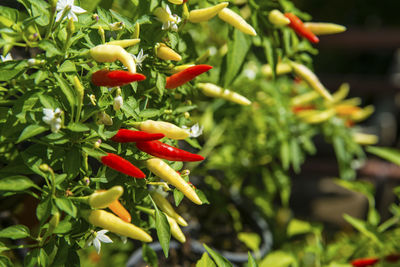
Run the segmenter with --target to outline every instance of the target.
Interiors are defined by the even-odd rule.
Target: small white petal
[[[82,8],[78,6],[73,6],[71,9],[72,12],[74,13],[81,14],[87,12],[87,11]]]
[[[127,243],[127,237],[125,236],[120,236],[122,243],[125,244]]]
[[[68,15],[68,18],[71,18],[72,16],[73,21],[78,21],[78,17],[73,13],[71,11]]]
[[[113,242],[108,236],[103,234],[102,236],[102,234],[98,234],[97,238],[99,238],[97,239],[104,243],[113,243]]]
[[[177,32],[178,30],[178,25],[177,24],[173,24],[171,28],[171,30]]]
[[[172,15],[171,11],[168,5],[166,5],[165,9],[168,14]]]
[[[50,118],[54,117],[54,113],[53,109],[45,108],[43,110],[43,114],[48,117],[52,117]]]
[[[59,11],[56,16],[56,22],[58,22],[60,20],[63,13],[63,11]]]
[[[98,231],[97,234],[103,235],[109,232],[108,230],[103,230],[105,229]]]
[[[50,118],[46,116],[41,119],[47,124],[50,125],[52,122],[52,118]]]
[[[96,238],[98,237],[94,238],[93,243],[94,246],[98,254],[100,254],[101,246],[101,242]]]

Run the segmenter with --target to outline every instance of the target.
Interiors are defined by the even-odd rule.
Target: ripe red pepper
[[[132,82],[145,80],[146,76],[142,74],[138,73],[132,73],[128,71],[118,70],[111,71],[109,70],[104,69],[94,72],[91,78],[93,84],[97,86],[102,86],[113,87],[120,86],[128,84]]]
[[[172,161],[200,161],[205,159],[200,155],[191,153],[181,149],[173,147],[159,141],[147,141],[143,142],[137,142],[136,145],[138,149],[158,158],[166,159]]]
[[[166,84],[165,88],[168,89],[173,89],[182,85],[190,81],[196,77],[197,76],[213,68],[209,65],[196,65],[191,67],[190,67],[170,76],[166,78]]]
[[[303,22],[295,15],[291,13],[285,13],[284,15],[290,20],[290,24],[288,26],[294,30],[297,34],[307,39],[311,42],[313,43],[317,43],[319,42],[319,38],[317,36],[304,26]]]
[[[362,258],[356,259],[351,262],[352,266],[357,267],[362,267],[371,266],[380,261],[379,260],[378,258],[374,258],[370,257],[372,258]]]
[[[141,170],[132,164],[127,160],[117,155],[112,153],[108,153],[108,155],[106,156],[101,157],[101,162],[105,165],[115,170],[135,178],[145,178],[146,176]]]
[[[157,140],[162,138],[166,136],[162,133],[149,133],[141,131],[137,131],[125,129],[120,129],[115,136],[114,136],[110,139],[115,142],[124,143],[133,142],[144,141],[148,141]]]

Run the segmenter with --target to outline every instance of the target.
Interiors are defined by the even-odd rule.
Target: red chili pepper
[[[213,68],[209,65],[197,65],[188,68],[175,74],[171,75],[171,76],[166,78],[166,84],[165,88],[168,89],[173,89],[182,85],[190,81],[196,77],[197,76]]]
[[[157,140],[162,138],[166,136],[162,133],[149,133],[141,131],[137,131],[125,129],[120,129],[115,136],[114,136],[110,139],[115,142],[124,143],[133,142],[144,141],[148,141]]]
[[[146,176],[141,170],[132,164],[127,160],[117,155],[109,152],[107,156],[100,157],[103,164],[115,170],[130,176],[137,178],[145,178]]]
[[[102,69],[104,70],[95,71],[97,72],[93,73],[91,79],[93,84],[97,86],[102,86],[113,87],[120,86],[131,83],[132,82],[145,80],[146,78],[147,77],[142,74],[138,73],[132,73],[128,71],[119,70],[109,71],[111,70]]]
[[[311,42],[313,43],[317,43],[319,42],[319,38],[317,36],[304,26],[303,22],[295,15],[291,13],[285,13],[284,15],[290,20],[290,24],[288,26],[294,30],[297,34],[307,39]]]
[[[158,158],[166,159],[172,161],[200,161],[205,159],[200,155],[191,153],[181,149],[173,147],[159,141],[147,141],[143,142],[137,142],[136,145],[138,149]]]
[[[378,258],[374,258],[370,257],[372,258],[361,258],[353,260],[351,263],[354,267],[362,267],[371,266],[380,261],[379,260]]]

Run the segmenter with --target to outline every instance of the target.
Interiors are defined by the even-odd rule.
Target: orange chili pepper
[[[115,201],[111,203],[108,207],[111,211],[117,215],[124,221],[130,223],[131,221],[131,216],[130,214],[125,208],[119,201],[120,200],[115,200]]]

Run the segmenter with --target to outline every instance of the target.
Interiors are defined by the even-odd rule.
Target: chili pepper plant
[[[290,1],[219,1],[173,0],[131,1],[17,0],[14,6],[0,6],[0,47],[3,55],[0,64],[0,194],[1,200],[0,261],[3,266],[71,266],[88,265],[85,254],[92,263],[101,260],[101,250],[107,255],[117,255],[102,259],[109,265],[118,263],[124,265],[132,248],[143,248],[143,259],[151,266],[158,266],[158,256],[146,242],[160,242],[164,256],[168,259],[171,236],[179,242],[190,242],[190,232],[182,231],[196,216],[196,205],[209,204],[199,175],[207,175],[208,185],[220,179],[207,174],[208,169],[217,169],[224,172],[222,186],[249,197],[269,219],[275,217],[273,199],[279,194],[282,207],[287,208],[290,195],[289,166],[298,173],[306,155],[316,152],[312,137],[321,133],[333,146],[337,155],[341,177],[348,180],[354,177],[353,164],[364,158],[363,150],[354,140],[354,130],[347,127],[371,114],[372,107],[360,108],[356,100],[344,100],[348,91],[346,85],[331,95],[312,70],[312,57],[318,50],[311,44],[319,42],[316,34],[341,32],[346,28],[338,25],[303,24],[302,20],[309,21],[311,17],[297,9]],[[194,259],[201,266],[231,264],[218,253],[204,244],[205,253]],[[255,267],[261,259],[259,255],[249,253],[248,264]],[[298,77],[302,82],[294,83],[292,77]],[[246,242],[252,251],[257,247]],[[338,261],[347,261],[353,254]],[[134,241],[124,244],[127,237]],[[179,210],[187,210],[183,216]]]

